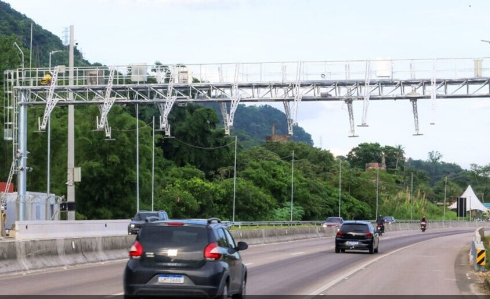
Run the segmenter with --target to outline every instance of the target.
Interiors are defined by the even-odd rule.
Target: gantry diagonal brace
[[[116,97],[111,97],[111,93],[112,91],[115,68],[111,68],[105,93],[104,102],[104,104],[99,106],[101,112],[101,116],[100,120],[97,121],[97,130],[101,130],[105,128],[106,137],[110,138],[111,136],[111,132],[110,128],[108,124],[107,116],[114,103],[116,99]]]
[[[238,88],[238,81],[240,73],[240,65],[237,63],[235,67],[235,82],[234,80],[233,85],[231,88],[231,93],[230,114],[228,115],[228,119],[226,120],[227,124],[225,124],[225,128],[228,128],[228,132],[224,132],[228,135],[230,135],[230,129],[233,125],[233,121],[235,117],[235,112],[238,107],[238,105],[240,102],[240,92]]]
[[[301,88],[301,75],[303,62],[298,62],[297,71],[297,75],[296,82],[294,90],[294,125],[298,124],[297,118],[298,120],[298,113],[299,103],[302,99]],[[290,134],[292,135],[292,130]]]
[[[370,75],[371,71],[370,66],[370,62],[368,59],[366,62],[366,68],[364,96],[363,109],[362,124],[358,126],[363,127],[367,127],[367,114],[369,105],[371,89],[370,91]]]
[[[57,83],[58,67],[56,67],[53,72],[49,88],[48,95],[46,99],[46,106],[45,111],[43,116],[43,120],[39,128],[40,131],[45,131],[51,113],[58,101],[58,97],[54,97],[54,91]]]
[[[170,136],[170,126],[168,122],[168,116],[175,102],[177,97],[173,96],[174,88],[174,76],[175,68],[172,67],[170,71],[169,82],[168,81],[167,94],[162,96],[166,99],[165,104],[158,103],[157,105],[159,109],[160,113],[160,130],[164,130],[166,136]],[[165,77],[161,78],[164,82],[165,78]]]
[[[288,134],[292,136],[293,134],[294,120],[291,115],[291,109],[289,101],[286,100],[289,98],[289,90],[291,89],[292,92],[294,92],[294,87],[290,87],[293,86],[291,85],[288,87],[284,87],[283,89],[283,93],[284,101],[283,101],[286,117],[288,129]],[[287,80],[287,73],[286,66],[282,65],[282,83],[285,83]]]

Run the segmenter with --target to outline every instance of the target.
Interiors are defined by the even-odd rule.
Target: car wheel
[[[241,299],[245,298],[246,294],[246,281],[247,280],[243,279],[242,284],[238,293],[233,295],[232,298],[235,299]]]
[[[374,253],[374,242],[371,242],[369,249],[369,253],[372,254]]]
[[[340,250],[336,244],[335,249],[335,253],[340,253]]]
[[[379,246],[378,244],[378,248],[377,246],[374,250],[374,253],[378,253]]]
[[[345,249],[341,249],[341,251],[340,249],[341,253],[345,253]]]
[[[216,297],[220,299],[224,299],[228,298],[228,286],[226,283],[223,287],[222,291],[221,291],[220,295],[219,295]]]

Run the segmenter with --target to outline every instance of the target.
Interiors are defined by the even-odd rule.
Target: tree
[[[350,163],[351,167],[356,167],[361,169],[365,169],[367,163],[372,163],[374,162],[381,163],[383,150],[379,143],[362,143],[357,146],[350,151],[347,156],[347,161]]]
[[[436,151],[432,151],[428,153],[428,160],[432,165],[432,173],[435,174],[436,172],[436,167],[437,163],[441,160],[442,156],[442,155],[440,152]]]

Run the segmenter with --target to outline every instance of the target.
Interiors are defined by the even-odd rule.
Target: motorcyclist
[[[384,233],[384,220],[382,216],[383,215],[379,215],[376,221],[376,222],[381,228],[381,232]]]
[[[425,226],[426,229],[427,227],[427,220],[425,215],[423,215],[423,216],[420,223],[421,227],[424,226]]]

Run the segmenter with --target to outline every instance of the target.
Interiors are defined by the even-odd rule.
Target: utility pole
[[[74,127],[74,105],[72,104],[68,106],[68,144],[67,183],[67,199],[68,205],[67,220],[75,220],[75,188],[74,179],[75,157],[74,146],[75,148],[74,136],[75,132]],[[69,56],[69,85],[72,86],[74,85],[74,26],[70,24],[70,33]],[[69,91],[69,102],[73,101],[73,92]],[[70,205],[71,201],[73,203],[72,206]]]

